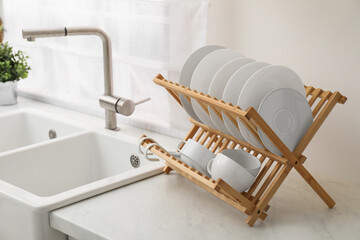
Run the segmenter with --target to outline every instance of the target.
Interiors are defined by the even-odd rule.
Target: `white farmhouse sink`
[[[72,134],[81,131],[81,128],[50,117],[40,112],[28,109],[29,110],[25,110],[17,111],[1,115],[0,118],[0,152],[10,150],[29,145],[40,142],[49,140],[49,130],[55,130],[57,137],[60,137]]]
[[[138,156],[141,164],[139,168],[134,168],[130,162],[130,156],[138,154],[136,140],[125,136],[121,137],[109,135],[104,129],[103,132],[98,131],[82,132],[56,139],[35,144],[11,151],[0,153],[0,239],[13,240],[19,239],[36,240],[63,240],[67,239],[65,235],[49,227],[48,212],[75,202],[160,173],[163,166],[163,162],[150,162],[144,159],[142,155]]]
[[[128,171],[128,176],[132,176],[131,172],[138,172],[139,169],[135,169],[130,162],[131,155],[136,155],[141,159],[139,163],[145,166],[150,162],[143,159],[138,154],[135,144],[115,137],[93,132],[79,134],[76,136],[59,140],[50,144],[44,144],[33,148],[21,150],[12,154],[0,154],[0,180],[5,182],[14,186],[14,190],[26,191],[34,196],[27,199],[25,196],[24,200],[29,200],[39,207],[43,205],[56,204],[61,199],[72,197],[85,190],[93,189],[111,182],[118,182],[121,178],[114,176]],[[98,182],[105,178],[102,185]],[[88,184],[92,186],[81,187]]]

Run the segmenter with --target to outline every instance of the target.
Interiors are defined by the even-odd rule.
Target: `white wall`
[[[208,44],[219,44],[238,50],[248,57],[274,64],[279,64],[287,66],[297,72],[306,84],[332,91],[339,91],[349,99],[345,105],[337,105],[316,136],[310,144],[305,154],[309,158],[306,164],[313,173],[321,172],[327,175],[359,182],[360,162],[360,45],[360,0],[316,0],[312,1],[294,0],[212,0],[209,12],[208,29]]]

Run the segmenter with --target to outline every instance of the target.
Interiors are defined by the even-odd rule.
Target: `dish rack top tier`
[[[197,101],[204,111],[209,114],[209,108],[211,108],[220,119],[223,121],[222,112],[237,126],[237,118],[241,121],[258,141],[261,142],[258,132],[258,128],[262,130],[283,155],[285,158],[289,158],[295,161],[291,155],[295,155],[296,158],[299,158],[331,111],[336,104],[339,103],[344,104],[347,100],[347,98],[338,92],[325,91],[319,88],[315,88],[311,86],[304,86],[309,105],[311,106],[314,119],[313,123],[295,149],[292,153],[262,118],[257,111],[251,106],[245,110],[241,109],[239,106],[235,106],[230,103],[203,93],[167,80],[160,74],[158,74],[153,81],[157,84],[165,88],[176,101],[182,106],[179,96],[180,93],[185,96],[188,101]],[[263,145],[264,149],[256,148],[245,141],[236,140],[253,149],[272,155]],[[190,122],[202,125],[204,125],[190,118]],[[212,129],[215,131],[226,135],[218,130]]]

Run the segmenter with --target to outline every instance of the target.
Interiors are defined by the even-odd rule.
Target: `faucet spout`
[[[34,40],[37,38],[42,38],[55,37],[66,36],[66,28],[55,28],[53,29],[27,29],[22,30],[22,32],[23,38],[28,40],[30,39]]]

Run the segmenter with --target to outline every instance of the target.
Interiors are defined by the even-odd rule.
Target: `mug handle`
[[[181,149],[180,149],[183,145],[184,144],[187,142],[183,140],[181,140],[178,145],[177,147],[177,151],[180,152]]]
[[[142,146],[141,146],[144,141],[146,140],[150,140],[155,143],[157,143],[155,140],[150,137],[145,137],[141,138],[138,142],[138,149],[139,153],[144,154],[144,152],[142,150]]]
[[[208,162],[207,167],[207,171],[208,171],[210,175],[212,175],[211,170],[213,162],[215,159],[216,158],[213,158]]]
[[[159,161],[159,159],[157,158],[151,158],[149,157],[150,153],[148,152],[151,147],[155,146],[159,146],[161,149],[161,146],[157,143],[152,143],[148,145],[147,146],[144,152],[144,154],[145,158],[150,161]]]

